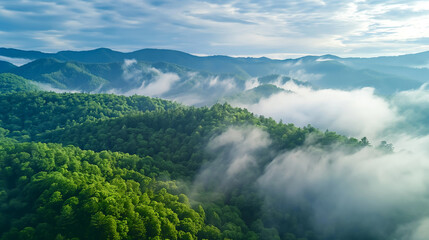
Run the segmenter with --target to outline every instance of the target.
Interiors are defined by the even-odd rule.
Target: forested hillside
[[[168,101],[140,96],[127,97],[105,94],[61,93],[35,91],[0,94],[0,136],[3,140],[0,146],[0,185],[1,239],[244,239],[326,239],[323,234],[318,237],[311,223],[311,208],[291,204],[281,215],[275,214],[278,210],[276,205],[267,206],[267,197],[259,193],[258,179],[278,154],[310,144],[319,149],[341,148],[349,152],[355,152],[370,145],[366,139],[359,140],[345,137],[329,131],[322,132],[310,126],[298,128],[291,124],[284,124],[226,104],[216,104],[211,107],[187,107]],[[251,164],[238,171],[234,177],[222,177],[223,170],[229,172],[235,157],[235,144],[248,139],[255,139],[248,144],[264,145],[251,150]],[[236,143],[224,138],[226,133],[243,139]]]
[[[24,78],[13,74],[7,73],[4,73],[0,74],[0,93],[13,93],[24,92],[41,90],[36,84]]]
[[[204,223],[205,213],[199,205],[192,209],[188,199],[173,182],[157,181],[144,175],[142,169],[138,167],[148,159],[122,153],[83,151],[75,147],[64,147],[53,144],[29,143],[16,143],[14,144],[1,144],[0,149],[0,212],[0,225],[1,239],[142,239],[191,239],[213,237],[218,239],[222,236],[218,228]]]
[[[272,150],[279,151],[292,149],[303,144],[308,135],[318,136],[316,144],[329,145],[336,142],[359,147],[359,140],[346,138],[331,132],[323,133],[312,127],[298,128],[292,125],[277,123],[272,119],[256,116],[244,109],[234,108],[227,104],[217,104],[209,108],[178,108],[165,111],[155,111],[125,116],[118,118],[83,123],[76,126],[39,135],[37,141],[56,142],[75,145],[85,149],[89,149],[97,151],[108,150],[138,154],[144,156],[148,155],[154,157],[157,161],[154,165],[159,165],[170,173],[177,177],[191,176],[200,169],[202,164],[208,161],[204,150],[211,138],[222,133],[232,126],[239,126],[243,127],[254,126],[266,130],[273,141]]]
[[[20,92],[0,95],[0,126],[9,130],[11,135],[24,140],[31,140],[35,135],[60,128],[73,126],[77,124],[94,120],[118,117],[123,116],[127,114],[140,112],[174,108],[181,105],[169,101],[141,96],[124,97],[111,94],[77,94],[65,93],[59,94],[51,92]]]

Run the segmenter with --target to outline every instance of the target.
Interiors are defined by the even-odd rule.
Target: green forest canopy
[[[0,94],[0,164],[0,239],[285,239],[320,239],[311,228],[308,209],[289,209],[286,215],[279,216],[274,208],[266,208],[257,192],[252,178],[235,189],[225,192],[209,189],[202,190],[196,199],[192,199],[192,183],[199,170],[216,157],[205,149],[210,140],[232,126],[255,127],[266,131],[273,142],[269,150],[262,159],[260,169],[270,163],[272,152],[282,152],[302,145],[310,134],[315,140],[314,145],[328,148],[334,144],[341,144],[354,151],[368,145],[366,138],[359,140],[342,136],[332,132],[322,132],[310,126],[298,128],[291,124],[278,123],[271,119],[255,115],[244,109],[234,108],[225,103],[203,108],[186,107],[164,100],[138,96],[127,97],[104,94],[61,94],[45,92],[19,92],[11,94]]]

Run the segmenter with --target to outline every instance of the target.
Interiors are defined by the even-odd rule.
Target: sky
[[[1,47],[5,47],[52,52],[63,50],[82,50],[106,47],[121,51],[132,51],[144,48],[154,48],[173,49],[201,55],[264,56],[277,59],[307,55],[333,54],[345,57],[350,56],[368,56],[395,55],[420,52],[429,50],[429,2],[409,0],[384,1],[372,0],[292,0],[284,1],[264,0],[206,1],[184,0],[180,1],[166,0],[60,0],[56,1],[42,0],[0,0],[0,37]]]

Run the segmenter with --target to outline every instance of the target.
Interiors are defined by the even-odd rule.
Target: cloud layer
[[[246,181],[250,184],[257,173],[256,181],[267,208],[278,213],[272,216],[287,216],[289,209],[306,208],[317,235],[324,239],[340,238],[349,240],[351,236],[359,236],[363,239],[380,239],[421,240],[426,239],[429,233],[429,175],[429,126],[428,115],[429,91],[426,84],[417,89],[399,92],[387,97],[382,97],[375,94],[373,88],[362,88],[348,91],[332,89],[315,89],[308,86],[299,85],[294,81],[281,82],[278,77],[269,83],[291,91],[277,93],[265,98],[254,104],[236,102],[235,105],[247,108],[255,113],[303,126],[311,124],[322,129],[327,129],[354,137],[369,136],[371,143],[375,146],[383,139],[393,144],[395,150],[390,154],[376,147],[369,147],[353,152],[339,145],[319,146],[309,137],[304,145],[289,151],[266,154],[272,159],[267,166],[258,165],[261,172],[248,172],[255,165],[255,161],[242,161],[235,170],[234,181]],[[220,138],[222,142],[234,149],[226,152],[237,152],[239,156],[254,157],[253,152],[259,147],[258,151],[267,152],[270,148],[270,139],[264,136],[261,145],[251,144],[247,145],[233,144],[237,141],[247,141],[236,136],[247,136],[256,130],[252,128],[234,129],[234,134],[229,130]],[[212,164],[201,173],[206,182],[220,182],[227,169],[233,166],[238,156],[225,154],[225,148],[215,148],[222,160],[221,164]],[[245,88],[255,87],[261,84],[257,79],[249,79]],[[215,139],[208,146],[215,146],[219,140]],[[221,171],[216,171],[217,166],[224,166]],[[313,76],[308,81],[316,81]],[[270,219],[274,222],[279,219]]]
[[[130,96],[135,94],[156,97],[160,97],[189,105],[201,106],[214,104],[219,99],[226,95],[238,93],[243,87],[241,83],[231,75],[225,74],[215,74],[203,72],[195,72],[173,67],[169,68],[170,65],[164,65],[162,64],[157,66],[137,61],[134,59],[125,59],[121,66],[122,88],[108,88],[106,92]]]
[[[137,61],[133,59],[134,60],[125,60],[122,66],[123,73],[123,77],[125,81],[131,81],[137,83],[141,83],[140,87],[129,90],[123,94],[128,96],[136,94],[139,95],[143,95],[153,97],[161,97],[162,95],[170,90],[174,83],[180,80],[180,78],[177,74],[168,72],[164,73],[157,69],[152,67],[142,69],[137,67]],[[143,79],[143,72],[149,75],[154,76],[150,79]]]
[[[429,153],[423,146],[428,143],[429,137],[412,140],[413,147],[409,143],[407,148],[391,154],[386,154],[373,148],[367,148],[352,154],[342,150],[340,146],[325,150],[311,144],[277,156],[267,167],[264,174],[259,178],[259,184],[262,192],[269,195],[279,203],[297,204],[310,206],[316,228],[324,237],[333,234],[337,237],[346,236],[354,232],[372,239],[418,239],[427,232],[424,228],[427,224],[429,213],[428,209],[429,205],[428,190],[429,178],[427,174],[429,170]]]
[[[261,159],[259,155],[261,150],[265,150],[270,145],[271,141],[267,133],[259,129],[255,128],[250,129],[243,127],[234,127],[228,129],[223,133],[213,138],[208,145],[207,151],[215,154],[216,159],[205,166],[195,180],[196,187],[203,187],[214,188],[218,190],[227,190],[235,187],[239,184],[247,180],[258,171],[258,167]]]
[[[269,0],[260,1],[244,0],[229,2],[188,0],[178,2],[169,0],[164,1],[134,0],[104,1],[92,0],[88,1],[78,0],[49,2],[45,1],[8,0],[2,2],[0,9],[0,36],[5,47],[11,47],[52,51],[68,49],[85,49],[103,46],[121,50],[133,50],[145,47],[160,48],[171,48],[194,53],[258,56],[262,55],[283,57],[287,55],[332,53],[342,55],[379,55],[405,53],[427,50],[429,43],[429,4],[424,1],[364,1],[360,0],[346,1],[325,0],[285,1],[281,2]]]
[[[208,145],[207,151],[216,153],[216,159],[202,169],[195,181],[194,192],[202,193],[202,187],[222,191],[233,191],[242,185],[251,186],[255,183],[265,204],[263,211],[275,211],[276,214],[266,214],[269,222],[283,221],[281,216],[288,216],[290,209],[303,209],[311,216],[307,219],[314,228],[316,234],[321,239],[347,239],[358,236],[362,239],[424,240],[428,233],[429,219],[429,160],[429,151],[426,147],[429,143],[429,136],[402,135],[397,140],[396,150],[391,153],[372,147],[366,147],[354,152],[347,148],[338,144],[330,146],[320,146],[315,143],[315,137],[309,136],[303,146],[284,152],[273,152],[270,148],[271,141],[267,133],[258,128],[249,127],[232,127],[212,139]],[[267,164],[266,157],[271,159]]]
[[[322,129],[327,129],[351,136],[360,137],[366,136],[372,138],[377,136],[387,128],[397,122],[400,118],[395,111],[386,100],[375,95],[373,88],[366,88],[349,91],[330,89],[315,90],[309,87],[299,86],[291,81],[279,86],[294,92],[281,92],[262,99],[257,104],[233,103],[233,105],[246,108],[252,112],[279,120],[281,120],[286,123],[293,123],[301,127],[305,126],[309,124]]]

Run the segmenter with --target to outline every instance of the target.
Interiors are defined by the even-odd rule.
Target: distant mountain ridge
[[[274,63],[307,60],[316,60],[320,59],[337,60],[342,59],[358,63],[366,62],[379,64],[403,66],[406,61],[407,66],[414,65],[423,65],[429,63],[429,51],[417,53],[394,56],[384,56],[364,58],[352,57],[348,58],[344,58],[329,54],[318,56],[314,56],[310,55],[294,59],[288,59],[278,60],[265,57],[253,58],[255,57],[232,57],[224,55],[199,56],[176,50],[162,49],[147,48],[130,52],[123,52],[117,51],[107,48],[99,48],[91,50],[76,51],[68,50],[55,53],[47,53],[39,51],[29,50],[24,50],[0,47],[0,56],[15,58],[29,59],[34,60],[44,58],[54,58],[63,61],[75,61],[85,63],[104,63],[119,62],[125,59],[135,59],[139,61],[158,62],[167,62],[174,63],[185,66],[190,62],[198,61],[206,64],[210,62],[215,62],[219,63],[223,62],[234,63]],[[200,67],[204,64],[198,64]]]
[[[87,71],[82,63],[64,62],[51,58],[46,59],[39,59],[12,70],[11,72],[25,78],[33,80],[37,82],[46,83],[56,88],[62,89],[81,90],[87,91],[91,89],[96,89],[100,86],[108,82],[104,79],[94,75]]]
[[[329,88],[347,90],[369,87],[374,88],[377,94],[389,95],[399,91],[414,89],[429,81],[429,52],[397,56],[369,58],[342,58],[334,55],[308,56],[295,59],[275,60],[264,57],[258,58],[250,58],[222,56],[197,56],[176,50],[156,49],[144,49],[126,53],[105,48],[83,51],[62,51],[55,53],[47,53],[36,51],[29,51],[7,48],[0,48],[0,55],[9,58],[31,59],[34,61],[18,67],[6,62],[0,62],[0,73],[13,73],[33,81],[51,84],[54,88],[90,92],[103,92],[125,94],[143,94],[175,100],[190,104],[211,104],[224,97],[237,94],[248,89],[244,85],[252,79],[260,79],[260,84],[273,84],[273,82],[264,82],[264,78],[268,76],[282,76],[291,78],[316,88]],[[200,100],[205,97],[209,100]],[[198,102],[195,96],[199,96]]]
[[[202,105],[215,103],[221,97],[231,93],[235,94],[245,87],[245,78],[232,74],[218,74],[209,72],[195,71],[186,67],[171,63],[163,62],[152,63],[132,60],[127,60],[123,62],[101,63],[86,63],[71,61],[62,61],[52,58],[39,59],[14,69],[8,72],[15,74],[33,81],[49,85],[49,90],[86,92],[99,93],[112,93],[124,95],[142,95],[160,97],[173,100],[177,100],[191,105],[198,104]]]
[[[44,58],[54,58],[61,61],[73,61],[85,63],[104,63],[121,62],[127,59],[134,59],[138,61],[155,62],[167,62],[176,64],[195,69],[217,73],[239,73],[246,74],[246,72],[234,65],[238,63],[249,63],[254,64],[278,61],[265,58],[235,58],[227,56],[212,56],[202,57],[189,54],[181,51],[161,49],[151,49],[149,48],[126,53],[116,51],[106,48],[100,48],[92,50],[82,51],[62,51],[55,53],[47,53],[36,51],[30,51],[7,48],[0,48],[0,56],[15,58],[21,58],[34,60]]]

